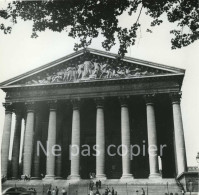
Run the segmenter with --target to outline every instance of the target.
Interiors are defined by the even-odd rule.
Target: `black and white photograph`
[[[1,188],[0,194],[5,195],[199,195],[199,38],[199,0],[37,0],[33,1],[25,0],[0,0],[0,92]]]

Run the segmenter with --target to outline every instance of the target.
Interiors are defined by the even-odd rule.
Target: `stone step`
[[[101,195],[104,194],[105,190],[108,185],[109,189],[115,188],[114,189],[118,195],[141,195],[142,189],[141,191],[142,187],[145,191],[145,195],[165,195],[165,193],[171,193],[181,195],[181,191],[177,184],[176,185],[175,180],[165,180],[163,179],[159,181],[154,181],[142,179],[137,179],[139,180],[134,180],[123,182],[120,181],[122,180],[108,180],[102,181],[102,185],[100,190],[99,188]],[[8,180],[3,184],[2,189],[4,190],[9,187],[13,187],[15,186],[19,187],[23,187],[27,189],[30,188],[35,188],[37,192],[37,195],[45,195],[50,185],[52,185],[52,190],[56,185],[59,189],[59,194],[61,194],[61,189],[64,187],[66,190],[68,195],[88,195],[89,193],[89,186],[90,180],[82,180],[79,182],[72,182],[68,180],[55,180],[51,181],[39,180],[24,181]],[[95,186],[93,191],[96,192],[96,186]],[[167,182],[168,184],[168,189],[167,186]]]

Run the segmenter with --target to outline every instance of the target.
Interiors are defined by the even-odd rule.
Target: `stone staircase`
[[[139,195],[143,194],[141,189],[143,188],[145,192],[145,195],[165,195],[165,193],[173,193],[173,195],[181,195],[181,189],[176,183],[175,179],[157,179],[152,180],[148,179],[134,179],[123,181],[122,181],[118,179],[110,179],[102,181],[102,185],[101,189],[99,189],[100,194],[103,195],[108,185],[109,189],[115,188],[114,189],[118,195]],[[48,194],[46,193],[50,185],[52,185],[52,190],[56,185],[59,189],[59,194],[61,195],[61,190],[64,186],[67,192],[67,195],[88,195],[89,193],[89,186],[90,180],[82,180],[78,182],[72,182],[68,180],[55,180],[51,181],[47,180],[33,180],[27,181],[7,180],[2,186],[2,191],[3,191],[9,187],[23,187],[27,189],[30,188],[35,188],[37,192],[37,195],[44,195]],[[96,192],[96,187],[94,187],[94,192]],[[95,184],[95,180],[93,180],[94,182]]]

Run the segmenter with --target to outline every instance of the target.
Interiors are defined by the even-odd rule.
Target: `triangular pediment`
[[[66,83],[92,81],[103,80],[126,79],[134,79],[144,77],[154,77],[170,75],[175,75],[184,74],[184,70],[168,66],[127,57],[121,60],[117,59],[117,55],[92,49],[88,49],[86,50],[82,50],[69,55],[45,65],[14,78],[4,82],[0,84],[1,88],[6,87],[19,85],[21,86],[34,85],[47,85],[59,83]]]

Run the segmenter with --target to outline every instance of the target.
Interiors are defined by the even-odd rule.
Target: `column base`
[[[101,180],[106,180],[107,178],[105,174],[100,174],[96,175],[96,178],[94,179]]]
[[[56,180],[63,179],[61,176],[56,176],[55,178]]]
[[[15,177],[11,177],[11,180],[17,180],[19,178]]]
[[[41,180],[41,178],[39,177],[31,177],[31,180]]]
[[[133,175],[131,174],[123,174],[121,178],[120,177],[121,180],[130,179],[134,179]]]
[[[160,173],[153,173],[149,175],[149,179],[161,179],[162,177]]]
[[[80,175],[70,175],[70,177],[69,175],[67,179],[69,180],[73,180],[77,181],[81,180]]]
[[[44,175],[46,176],[42,179],[45,180],[54,180],[55,179],[55,175]]]

